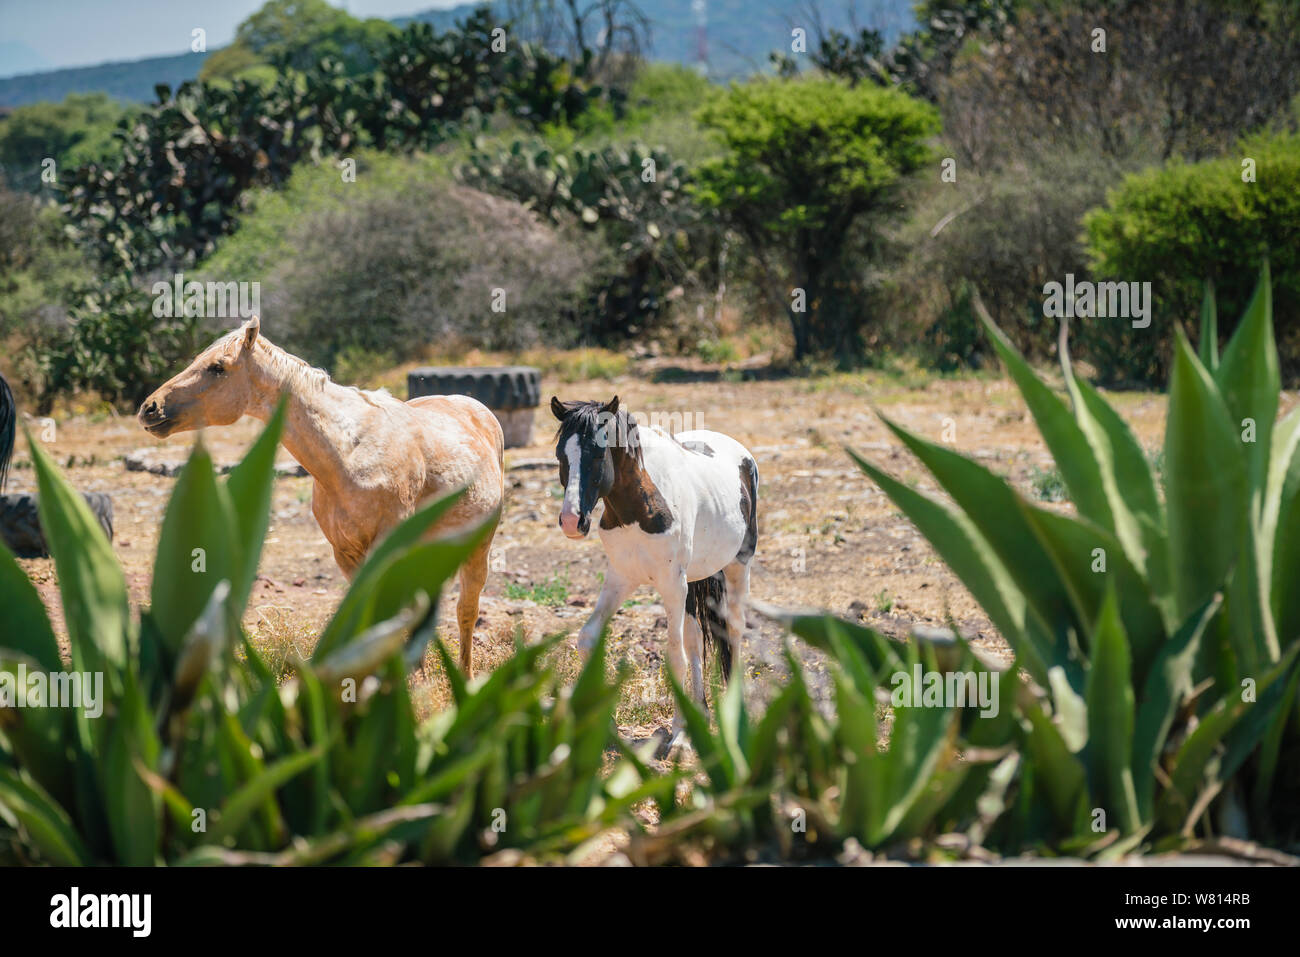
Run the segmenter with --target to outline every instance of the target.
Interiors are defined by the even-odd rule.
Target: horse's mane
[[[0,492],[2,492],[6,481],[14,447],[17,415],[15,401],[11,390],[6,380],[0,374]]]
[[[575,434],[586,435],[595,432],[601,425],[600,415],[605,412],[603,403],[599,401],[579,401],[565,403],[566,413],[557,430],[557,445],[562,447],[570,436]],[[631,419],[625,409],[620,407],[614,415],[614,422],[618,435],[628,436],[637,431],[636,419]],[[631,444],[632,453],[638,462],[642,461],[640,444],[636,442]]]
[[[291,391],[321,391],[330,383],[353,391],[372,404],[376,404],[373,397],[375,393],[355,387],[335,383],[324,369],[312,366],[305,360],[276,345],[263,335],[259,335],[254,346],[255,351],[261,347],[261,353],[265,358],[265,366],[280,378]],[[223,350],[243,337],[243,329],[237,328],[215,342],[210,349]]]

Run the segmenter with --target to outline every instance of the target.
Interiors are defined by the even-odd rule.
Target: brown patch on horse
[[[605,509],[600,521],[600,527],[607,530],[625,526],[634,522],[645,532],[655,534],[666,532],[673,524],[673,516],[663,496],[645,471],[639,456],[622,449],[614,450],[615,480],[610,492],[604,497]]]
[[[750,458],[744,458],[739,469],[740,477],[740,507],[746,523],[746,532],[740,549],[735,559],[742,563],[748,563],[755,553],[757,537],[756,501],[757,495],[757,464]]]

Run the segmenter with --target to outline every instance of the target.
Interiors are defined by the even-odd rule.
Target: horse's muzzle
[[[558,523],[565,535],[571,539],[581,539],[586,537],[590,528],[590,515],[579,517],[575,512],[561,511]]]
[[[165,414],[164,410],[156,400],[149,399],[144,402],[137,413],[137,419],[141,426],[152,435],[161,438],[166,437],[171,431],[174,423]]]

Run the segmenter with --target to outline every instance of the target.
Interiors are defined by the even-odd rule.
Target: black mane
[[[603,402],[593,401],[575,401],[565,403],[566,413],[565,418],[560,421],[556,436],[557,445],[562,448],[570,436],[593,437],[601,426],[601,415],[607,411]],[[630,436],[636,431],[636,423],[634,419],[630,419],[626,410],[621,407],[614,414],[613,424],[616,428],[615,440],[620,436]],[[637,447],[633,446],[634,451],[639,452]]]

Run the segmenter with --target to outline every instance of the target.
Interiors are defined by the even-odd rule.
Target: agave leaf
[[[1259,520],[1259,494],[1252,494],[1249,519],[1241,526],[1237,562],[1227,587],[1226,615],[1222,629],[1233,652],[1231,665],[1236,674],[1256,674],[1264,662],[1275,659],[1279,643],[1276,631],[1266,575],[1272,559],[1263,554],[1271,549],[1261,540]],[[1226,666],[1219,669],[1226,674]]]
[[[254,812],[269,800],[273,800],[274,792],[291,779],[316,763],[322,757],[322,748],[317,746],[290,755],[265,768],[255,777],[241,785],[223,804],[221,810],[208,834],[209,843],[219,844],[238,833]]]
[[[946,447],[922,439],[882,416],[885,423],[921,461],[970,519],[997,555],[1015,583],[1054,638],[1047,661],[1073,667],[1066,636],[1070,629],[1080,631],[1083,624],[1076,616],[1066,588],[1057,576],[1045,573],[1053,564],[1020,508],[1020,498],[1010,486],[983,467]]]
[[[876,844],[892,838],[937,771],[952,759],[956,716],[952,708],[918,707],[895,707],[888,749],[881,763],[885,772],[886,803],[879,818]]]
[[[241,576],[242,557],[234,533],[236,516],[228,494],[217,482],[212,460],[203,443],[199,440],[178,477],[163,520],[156,557],[151,592],[151,615],[159,630],[167,656],[166,665],[170,669],[187,634],[204,609],[219,581],[233,581]]]
[[[1092,386],[1074,376],[1064,327],[1058,347],[1063,374],[1076,419],[1098,462],[1104,490],[1114,519],[1113,529],[1131,563],[1149,579],[1151,590],[1165,617],[1166,633],[1176,627],[1175,600],[1170,581],[1169,556],[1165,512],[1156,491],[1154,478],[1146,457],[1126,423]]]
[[[701,766],[715,792],[721,793],[743,785],[731,754],[722,741],[712,733],[707,715],[693,697],[685,692],[670,667],[667,671],[670,684],[678,710],[684,721],[686,731]]]
[[[1267,474],[1272,431],[1277,412],[1281,383],[1272,317],[1272,296],[1268,262],[1264,261],[1253,297],[1226,348],[1214,378],[1229,412],[1234,429],[1240,434],[1247,430],[1247,419],[1255,424],[1254,441],[1245,443],[1251,489],[1258,493],[1263,487]]]
[[[1073,689],[1063,667],[1053,666],[1049,673],[1049,683],[1056,720],[1056,725],[1065,744],[1071,753],[1077,754],[1084,749],[1088,740],[1088,709],[1084,696]]]
[[[1236,740],[1235,753],[1243,761],[1266,728],[1271,715],[1280,702],[1281,694],[1265,695],[1276,684],[1283,685],[1300,651],[1300,644],[1295,644],[1286,655],[1257,681],[1258,698],[1250,703],[1239,690],[1231,689],[1203,716],[1195,729],[1182,743],[1175,754],[1169,776],[1169,784],[1157,803],[1157,818],[1170,827],[1182,825],[1186,830],[1193,822],[1187,817],[1198,805],[1198,798],[1205,790],[1217,790],[1227,776],[1211,771],[1211,765],[1223,741],[1248,712],[1259,709],[1260,719],[1244,737]]]
[[[21,771],[0,765],[0,819],[29,838],[32,843],[51,864],[62,866],[73,866],[91,864],[91,858],[68,814],[41,786]]]
[[[6,759],[6,750],[29,775],[63,806],[75,806],[74,767],[68,756],[69,724],[67,710],[52,705],[48,684],[44,698],[38,701],[28,699],[26,708],[0,706],[0,763]],[[18,672],[25,667],[27,675],[53,671],[26,654],[0,647],[0,675],[9,678],[15,688],[23,686]]]
[[[415,604],[375,623],[331,653],[314,661],[312,668],[318,680],[326,687],[334,687],[349,679],[356,682],[374,673],[401,651],[412,628],[426,619],[430,612],[430,601],[424,591],[415,593]]]
[[[464,494],[462,489],[422,506],[418,510],[391,531],[372,548],[365,561],[355,574],[348,591],[319,639],[313,655],[314,660],[319,660],[332,651],[336,646],[361,630],[357,623],[365,609],[371,605],[376,581],[398,557],[415,545],[438,520],[448,513]]]
[[[792,710],[797,700],[797,690],[790,685],[782,688],[769,704],[753,733],[749,756],[750,780],[760,787],[771,780],[774,774],[781,737],[788,733],[788,724]]]
[[[1225,736],[1226,750],[1217,773],[1225,780],[1231,779],[1275,723],[1285,723],[1289,716],[1284,707],[1294,689],[1295,679],[1300,672],[1295,665],[1300,656],[1300,642],[1292,645],[1282,659],[1265,673],[1256,690],[1256,699],[1240,720]]]
[[[1190,348],[1185,336],[1177,329],[1166,438],[1167,504],[1170,548],[1179,609],[1184,618],[1219,589],[1236,558],[1242,525],[1246,517],[1246,460],[1239,434],[1214,382]]]
[[[917,527],[980,604],[1035,679],[1045,683],[1048,663],[1054,654],[1046,625],[1034,616],[1024,594],[996,553],[966,514],[952,509],[895,480],[882,470],[849,450],[850,454],[867,475],[872,478]],[[800,634],[807,640],[814,640],[807,634]]]
[[[1025,742],[1031,767],[1042,770],[1034,777],[1041,785],[1049,807],[1058,826],[1070,833],[1074,831],[1086,792],[1086,770],[1080,759],[1070,752],[1059,731],[1037,701],[1030,699],[1022,703],[1021,710],[1028,724]]]
[[[1140,821],[1131,761],[1135,716],[1135,710],[1128,639],[1119,615],[1114,587],[1108,587],[1097,624],[1086,692],[1089,738],[1086,755],[1096,793],[1118,819],[1124,835],[1139,831]]]
[[[435,599],[443,586],[469,557],[493,534],[500,514],[496,512],[471,528],[412,547],[386,567],[376,580],[372,600],[356,623],[363,627],[393,616],[402,608],[409,604],[417,593],[423,591]]]
[[[153,727],[153,718],[135,684],[134,677],[128,673],[123,696],[117,703],[118,713],[107,735],[102,768],[108,821],[118,862],[130,866],[147,866],[155,863],[160,839],[160,800],[141,776],[138,765],[153,770],[157,768],[161,746]]]
[[[471,777],[461,792],[455,796],[444,812],[432,821],[425,834],[420,853],[421,860],[430,864],[448,863],[454,860],[456,848],[472,822],[475,805],[473,798],[476,779]]]
[[[810,645],[828,654],[838,655],[837,640],[851,645],[862,658],[866,666],[876,673],[892,673],[903,668],[904,664],[897,650],[898,643],[861,624],[840,619],[830,614],[812,613],[783,609],[765,602],[753,601],[750,606],[763,615],[778,622]],[[860,688],[866,688],[857,675]]]
[[[1280,702],[1260,741],[1256,778],[1252,790],[1252,798],[1255,814],[1262,819],[1266,819],[1281,748],[1293,710],[1297,687],[1300,682],[1300,668],[1292,668],[1290,679],[1286,682]]]
[[[1216,595],[1205,602],[1162,647],[1146,675],[1137,712],[1133,742],[1133,770],[1139,815],[1145,823],[1152,819],[1159,760],[1175,716],[1185,700],[1192,692],[1194,667],[1207,626],[1217,613],[1221,604],[1221,597]]]
[[[1086,520],[1042,509],[1021,501],[1021,510],[1051,558],[1056,569],[1090,635],[1097,626],[1108,588],[1114,588],[1120,599],[1121,616],[1128,634],[1133,636],[1133,656],[1139,673],[1144,673],[1146,665],[1164,639],[1163,620],[1146,580],[1131,563],[1117,539],[1104,530]]]
[[[56,566],[66,625],[69,632],[73,670],[105,673],[106,686],[116,690],[120,673],[127,667],[133,639],[125,578],[100,525],[81,496],[63,479],[43,448],[28,435],[28,444],[38,480],[40,521]],[[87,750],[93,750],[91,733],[82,720],[78,720],[79,731]]]
[[[863,690],[870,692],[872,684],[861,690],[849,679],[842,668],[832,665],[831,670],[836,698],[838,755],[844,765],[844,788],[840,811],[840,825],[844,833],[855,835],[866,845],[873,846],[878,842],[886,808],[885,779],[878,766],[887,759],[878,752],[873,700],[864,696]]]
[[[237,618],[241,617],[257,574],[260,555],[268,528],[275,471],[275,459],[285,420],[288,398],[287,394],[281,397],[265,428],[240,462],[227,476],[226,489],[234,517],[233,533],[240,562],[232,586],[229,603]]]
[[[1206,279],[1201,315],[1200,332],[1198,343],[1201,362],[1212,374],[1216,373],[1219,365],[1219,355],[1217,309],[1213,279]]]
[[[1086,437],[1064,402],[1041,381],[994,322],[976,293],[972,304],[997,352],[1014,379],[1065,482],[1080,514],[1107,530],[1114,531],[1114,520],[1099,464]]]
[[[1300,406],[1285,417],[1274,432],[1269,481],[1260,521],[1259,544],[1267,562],[1267,574],[1261,569],[1261,577],[1271,584],[1271,601],[1279,645],[1300,639],[1300,589],[1294,586],[1300,579]],[[1280,649],[1269,649],[1270,657],[1277,658]]]
[[[60,671],[62,664],[57,642],[43,603],[31,581],[2,540],[0,540],[0,607],[4,607],[5,635],[0,641],[3,647],[30,657],[46,672]]]

